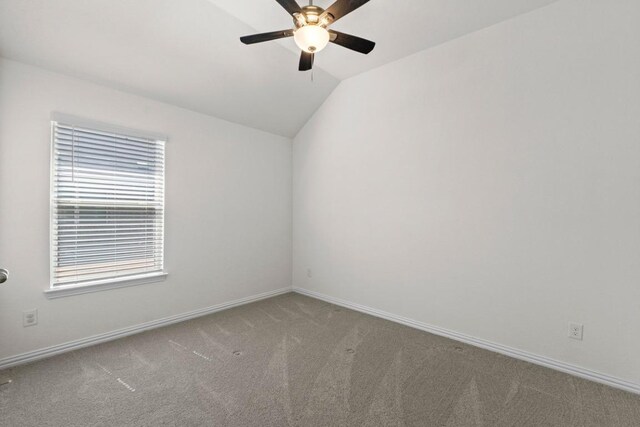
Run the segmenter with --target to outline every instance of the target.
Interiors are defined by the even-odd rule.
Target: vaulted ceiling
[[[273,133],[293,137],[342,80],[403,57],[551,3],[555,0],[373,0],[335,24],[334,29],[370,39],[378,44],[370,55],[362,55],[332,44],[317,55],[313,73],[297,71],[299,53],[292,39],[247,46],[240,43],[239,36],[255,33],[290,28],[293,23],[285,11],[273,0],[0,0],[0,56],[81,78]],[[326,8],[333,0],[317,0],[313,3]]]

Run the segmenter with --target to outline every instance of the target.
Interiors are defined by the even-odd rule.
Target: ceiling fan
[[[373,50],[375,43],[366,39],[328,29],[331,24],[368,2],[370,0],[337,0],[326,10],[314,5],[312,0],[305,7],[300,7],[295,0],[276,0],[293,18],[295,28],[291,29],[245,36],[239,39],[245,44],[251,44],[274,40],[293,36],[296,43],[302,51],[299,66],[300,71],[312,70],[315,54],[325,48],[327,44],[331,42],[360,53],[367,54]]]

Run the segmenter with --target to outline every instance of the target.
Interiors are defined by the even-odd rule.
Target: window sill
[[[98,292],[106,290],[164,281],[167,276],[166,272],[153,273],[138,275],[125,278],[109,279],[85,283],[78,285],[62,285],[50,288],[44,291],[45,296],[49,299],[53,299],[75,295]]]

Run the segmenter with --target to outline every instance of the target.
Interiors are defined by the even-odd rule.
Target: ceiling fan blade
[[[375,46],[375,42],[370,41],[359,37],[335,31],[329,29],[330,37],[330,41],[333,43],[358,52],[360,53],[367,54],[373,50]]]
[[[301,54],[299,66],[299,71],[306,71],[311,70],[313,65],[314,59],[314,54],[303,51],[302,50]]]
[[[294,0],[276,0],[289,14],[293,16],[296,13],[301,13],[302,11],[300,7],[296,1]]]
[[[337,0],[322,13],[321,17],[328,15],[332,15],[332,22],[336,21],[360,7],[370,0]]]
[[[293,36],[294,30],[283,30],[279,31],[244,36],[240,38],[241,42],[245,44],[251,44],[269,41]]]

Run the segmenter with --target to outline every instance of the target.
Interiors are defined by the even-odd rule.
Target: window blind
[[[80,127],[53,121],[52,126],[53,145],[52,154],[52,287],[70,285],[92,284],[97,282],[121,280],[163,272],[164,210],[164,141]]]

